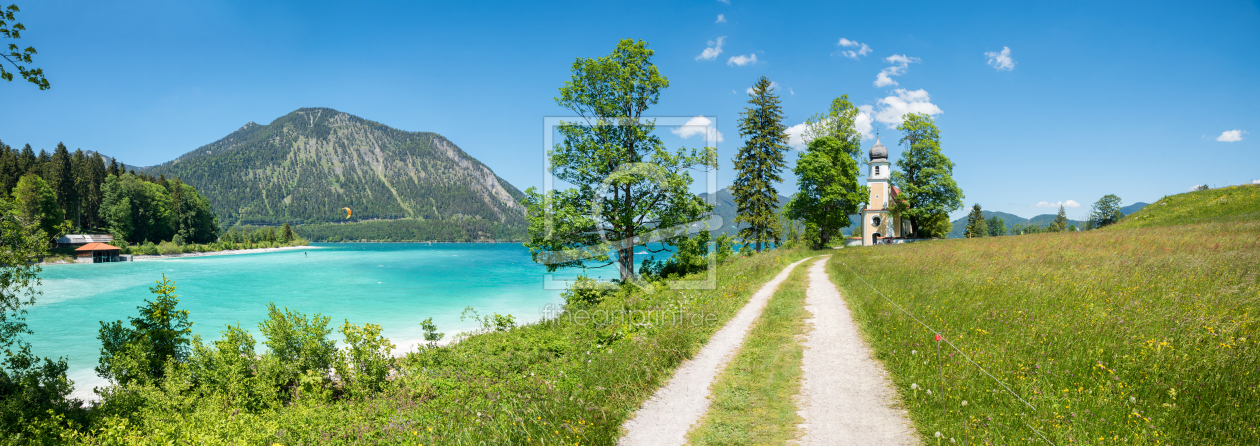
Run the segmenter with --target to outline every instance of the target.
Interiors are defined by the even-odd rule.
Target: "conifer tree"
[[[1067,230],[1068,220],[1066,216],[1064,206],[1060,204],[1060,208],[1055,218],[1050,226],[1050,230],[1057,232],[1062,232]]]
[[[974,205],[968,219],[968,223],[964,234],[966,238],[984,237],[989,235],[988,232],[987,223],[982,212],[981,206],[978,203]]]
[[[285,244],[292,242],[294,238],[294,234],[289,224],[290,223],[285,222],[282,227],[282,235],[281,233],[282,240]]]
[[[782,180],[779,173],[784,166],[784,152],[788,150],[786,128],[783,122],[784,117],[778,96],[774,92],[770,80],[763,76],[754,84],[748,101],[751,105],[741,112],[740,135],[747,139],[734,160],[737,177],[730,189],[737,209],[736,224],[744,223],[749,226],[739,230],[739,235],[746,243],[753,242],[757,251],[761,251],[764,243],[773,242],[779,244],[782,238],[777,216],[778,194],[773,184]]]

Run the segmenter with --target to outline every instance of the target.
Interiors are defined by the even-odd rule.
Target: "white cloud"
[[[1242,140],[1242,134],[1248,132],[1236,129],[1223,132],[1221,135],[1216,138],[1216,141],[1225,142],[1237,142]]]
[[[734,56],[729,59],[727,63],[730,66],[744,66],[753,64],[757,63],[757,59],[756,54],[749,54],[748,56],[740,55]]]
[[[871,106],[868,105],[858,106],[859,112],[854,121],[854,130],[860,134],[862,139],[874,139],[872,121]],[[809,141],[804,138],[804,132],[806,128],[806,123],[801,123],[785,129],[789,139],[788,145],[800,150],[804,150]],[[823,122],[830,122],[832,118],[827,118]]]
[[[908,57],[904,55],[893,55],[884,59],[892,65],[880,71],[877,76],[874,85],[878,87],[893,86],[900,85],[894,80],[889,76],[898,76],[904,74],[908,68],[908,63],[916,63],[921,60],[918,58]]]
[[[806,146],[808,142],[803,139],[803,134],[806,127],[806,123],[801,123],[787,128],[786,131],[789,137],[788,145],[797,149],[798,150],[803,150]]]
[[[933,116],[943,113],[941,109],[930,101],[930,95],[923,89],[912,91],[904,89],[894,89],[894,96],[888,96],[877,101],[876,107],[864,106],[858,108],[873,116],[874,120],[884,124],[893,129],[904,121],[903,116],[909,113],[923,113]]]
[[[1197,184],[1195,185],[1190,187],[1187,191],[1192,192],[1197,190],[1203,186],[1205,185]]]
[[[716,0],[719,2],[727,5],[731,5],[730,0]]]
[[[690,119],[681,126],[680,126],[669,131],[683,139],[688,139],[694,136],[700,136],[704,137],[705,141],[713,141],[720,142],[724,141],[723,135],[716,129],[711,120],[703,116],[697,116]]]
[[[1001,52],[996,52],[990,51],[985,53],[989,65],[993,66],[996,70],[1000,71],[1004,70],[1011,71],[1015,68],[1015,63],[1010,56],[1010,48],[1004,46]]]
[[[696,60],[714,60],[723,52],[722,47],[724,42],[725,36],[721,36],[716,39],[716,41],[708,41],[708,46],[700,55],[696,56]]]
[[[1260,184],[1260,179],[1258,179],[1252,181],[1251,184]]]
[[[777,90],[779,89],[779,85],[776,81],[772,81],[769,87],[773,90]],[[746,90],[746,94],[752,95],[754,91],[752,87],[748,87]]]
[[[723,14],[718,14],[717,19],[714,23],[727,23],[727,21]]]
[[[1068,201],[1051,202],[1043,201],[1036,204],[1030,207],[1053,208],[1057,208],[1061,206],[1067,208],[1077,208],[1082,206],[1079,203],[1073,200],[1066,200]]]
[[[789,93],[792,95],[794,95],[795,94],[793,89],[791,87],[787,88],[789,89]]]
[[[857,60],[861,56],[865,56],[873,50],[865,43],[861,43],[844,38],[840,38],[836,46],[842,47],[835,53]],[[855,49],[846,50],[845,47],[852,47]]]

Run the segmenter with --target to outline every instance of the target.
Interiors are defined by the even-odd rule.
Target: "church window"
[[[879,166],[875,166],[875,174],[878,175],[879,175]]]
[[[880,226],[881,222],[882,222],[881,217],[877,216],[875,216],[874,218],[873,216],[872,222],[874,226]]]

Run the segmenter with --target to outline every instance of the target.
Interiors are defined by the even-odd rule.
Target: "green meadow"
[[[1254,217],[1260,208],[1260,186],[1245,186],[1169,196],[1111,227],[1091,231],[939,241],[838,251],[828,263],[829,276],[840,286],[879,359],[885,364],[921,435],[928,442],[979,444],[1043,443],[1064,444],[1256,444],[1260,438],[1260,222]],[[909,315],[944,336],[943,342],[934,342],[934,333]]]

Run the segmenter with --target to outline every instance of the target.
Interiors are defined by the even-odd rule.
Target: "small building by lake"
[[[77,256],[76,263],[95,263],[118,262],[123,260],[120,256],[120,248],[103,243],[97,243],[88,243],[76,249]]]
[[[69,234],[56,238],[57,247],[78,247],[86,245],[90,243],[101,243],[105,244],[112,243],[113,239],[112,235],[106,234]]]

